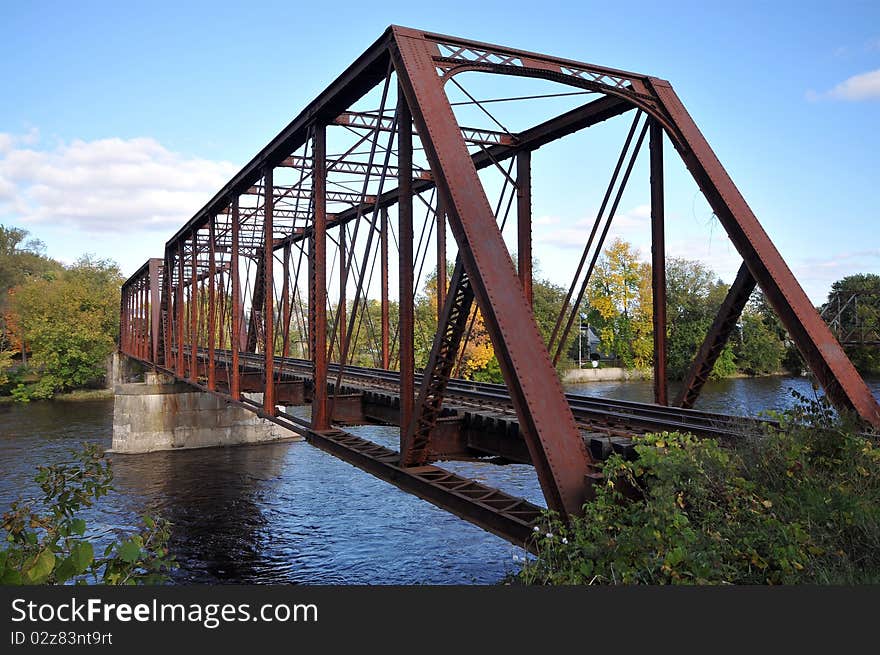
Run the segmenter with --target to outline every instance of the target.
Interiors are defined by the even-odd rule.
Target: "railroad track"
[[[654,431],[685,431],[723,439],[734,439],[750,433],[760,433],[772,422],[768,420],[622,400],[567,393],[566,397],[576,421],[583,432],[597,432],[614,436],[628,436]],[[505,385],[452,378],[448,384],[446,397],[450,404],[467,406],[477,410],[486,409],[515,416],[515,411]],[[344,367],[342,381],[347,384],[373,390],[381,389],[396,393],[399,388],[399,373],[395,371],[348,365]],[[302,359],[275,357],[276,375],[311,378],[311,361]],[[263,355],[250,353],[239,353],[240,363],[249,370],[263,371]],[[223,365],[231,362],[231,352],[227,350],[215,350],[215,361]],[[329,378],[336,378],[339,373],[339,364],[329,363]],[[207,351],[201,348],[198,355],[203,361],[207,361]],[[417,386],[421,381],[422,375],[416,372],[415,380]]]

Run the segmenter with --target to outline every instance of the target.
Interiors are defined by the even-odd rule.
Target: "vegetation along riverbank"
[[[615,454],[603,466],[604,481],[595,487],[595,497],[585,505],[584,515],[566,526],[548,514],[534,536],[538,556],[525,562],[516,579],[528,584],[855,584],[880,582],[880,450],[876,436],[860,435],[858,426],[848,417],[838,417],[827,404],[801,398],[798,408],[777,416],[779,424],[757,438],[746,438],[732,446],[679,433],[652,434],[637,440],[637,458],[629,461]]]

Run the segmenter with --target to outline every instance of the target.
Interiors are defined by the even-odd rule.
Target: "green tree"
[[[700,262],[678,258],[668,258],[666,262],[667,294],[667,364],[669,376],[673,379],[682,379],[689,369],[695,354],[701,345],[729,288],[719,280],[713,271]],[[728,344],[722,352],[713,368],[712,377],[723,377],[736,372],[732,345]]]
[[[737,368],[742,371],[751,375],[758,375],[776,372],[780,370],[785,351],[784,343],[760,313],[752,309],[747,308],[743,313],[741,319],[741,335],[739,341],[734,348]]]
[[[13,309],[19,318],[23,337],[29,343],[33,358],[33,368],[41,375],[37,383],[20,385],[12,393],[22,399],[51,397],[56,392],[88,385],[102,379],[106,357],[113,351],[118,330],[121,275],[117,265],[107,260],[97,260],[85,255],[73,265],[53,275],[29,279],[17,288],[13,300]]]
[[[45,256],[45,247],[42,241],[29,238],[28,230],[0,225],[0,351],[21,350],[16,328],[15,317],[10,314],[10,290],[29,279],[39,277],[60,269],[61,265]]]

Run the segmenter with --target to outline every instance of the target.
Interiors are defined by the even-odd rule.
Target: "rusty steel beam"
[[[401,448],[401,463],[406,466],[419,466],[427,464],[432,458],[432,435],[441,413],[443,400],[466,328],[474,297],[474,293],[460,258],[456,262],[450,286],[450,292],[446,299],[438,324],[438,328],[422,381],[412,420],[406,421],[401,417],[401,430],[406,432],[406,449]]]
[[[346,316],[347,312],[346,285],[347,280],[345,275],[346,265],[346,230],[345,226],[340,226],[339,231],[339,300],[337,305],[339,332],[339,344],[346,342]],[[340,347],[339,354],[340,360],[342,356],[342,350]]]
[[[180,377],[185,377],[185,363],[183,346],[184,340],[184,271],[183,240],[177,241],[178,249],[177,255],[178,263],[178,271],[176,291],[177,291],[177,344],[177,351],[176,374]]]
[[[216,390],[216,378],[215,357],[217,320],[216,313],[217,300],[216,295],[216,281],[215,276],[217,275],[215,229],[216,217],[212,216],[209,220],[209,249],[208,312],[207,334],[208,342],[208,366],[207,385],[210,390]]]
[[[310,355],[312,359],[314,388],[313,393],[311,426],[313,430],[327,430],[330,426],[328,387],[327,348],[327,328],[326,307],[327,303],[326,280],[326,206],[324,193],[326,184],[326,125],[316,124],[314,128],[313,143],[313,182],[315,190],[314,209],[314,229],[311,243],[310,262],[310,304],[309,308],[310,324]]]
[[[371,204],[375,202],[375,196],[349,192],[325,191],[324,195],[326,202],[337,202],[353,204]],[[280,185],[274,187],[273,200],[276,202],[280,200],[293,199],[311,199],[313,196],[313,190],[308,188],[300,188],[296,186],[288,186]],[[265,196],[264,189],[260,186],[256,185],[248,188],[243,195]]]
[[[664,171],[663,166],[663,133],[661,124],[652,118],[649,124],[650,177],[651,197],[652,269],[653,336],[654,348],[653,375],[654,402],[661,405],[668,405],[667,364],[667,296],[666,273],[665,237]]]
[[[373,131],[378,127],[379,131],[391,131],[393,118],[385,116],[380,122],[378,114],[365,112],[344,112],[333,121],[337,125],[343,125],[355,128],[367,129]],[[477,128],[460,127],[465,142],[469,144],[496,145],[510,145],[515,143],[515,138],[508,133]]]
[[[193,347],[197,342],[198,300],[198,274],[196,252],[197,252],[196,237],[196,231],[193,229],[192,238],[192,247],[190,265],[191,272],[190,281],[190,296],[188,305],[189,327],[189,342]],[[188,378],[194,381],[198,379],[197,360],[195,348],[193,348],[190,356],[189,373]]]
[[[390,369],[390,347],[389,302],[389,256],[388,213],[387,208],[381,208],[380,213],[380,250],[381,286],[381,293],[380,306],[381,316],[380,320],[381,324],[381,365],[383,369]]]
[[[526,300],[530,306],[533,300],[532,281],[532,218],[531,195],[531,151],[523,150],[518,153],[516,158],[517,174],[516,180],[517,206],[517,241],[518,269],[519,277]]]
[[[274,234],[274,217],[273,213],[274,203],[273,194],[267,191],[273,188],[273,168],[270,164],[265,170],[264,175],[266,193],[264,199],[264,238],[263,251],[264,259],[262,268],[263,272],[263,323],[264,377],[263,411],[270,415],[275,415],[274,370],[274,349],[275,345],[274,322],[274,284],[273,280],[274,264],[273,252]]]
[[[240,364],[239,359],[240,351],[244,349],[242,341],[243,323],[243,310],[241,300],[239,261],[239,241],[240,219],[239,196],[233,195],[231,201],[231,221],[232,246],[230,262],[231,266],[232,304],[230,347],[232,351],[231,362],[231,376],[229,382],[230,394],[235,401],[241,400],[240,375]]]
[[[163,333],[163,360],[162,364],[167,370],[173,367],[172,353],[174,305],[173,304],[173,279],[174,257],[173,253],[166,248],[163,269],[163,290],[161,304],[164,310]]]
[[[408,105],[411,109],[436,182],[446,202],[447,215],[459,245],[460,256],[496,351],[505,381],[510,391],[548,506],[564,516],[580,513],[589,492],[587,478],[591,472],[592,460],[578,434],[573,417],[516,274],[474,165],[465,145],[434,65],[432,47],[418,32],[394,27],[396,47],[392,57]]]
[[[676,402],[679,407],[692,408],[698,398],[702,388],[708,379],[718,358],[723,350],[743,310],[756,286],[756,282],[747,265],[743,263],[740,267],[734,281],[721,305],[705,338],[697,353],[686,377]]]
[[[387,175],[398,177],[399,173],[397,166],[392,165],[385,167],[380,164],[358,161],[351,161],[344,159],[331,159],[326,162],[328,174],[332,172],[343,173],[354,175],[362,175],[379,176],[384,169]],[[289,157],[282,162],[281,166],[310,172],[312,167],[312,161],[310,157],[298,157]],[[412,170],[413,178],[426,180],[430,179],[430,171],[414,166]]]
[[[400,404],[401,426],[409,426],[413,419],[415,386],[414,335],[415,318],[414,312],[413,212],[412,181],[409,175],[401,175],[398,180],[400,193],[398,205],[399,275],[399,330]],[[402,88],[398,88],[397,120],[398,130],[398,161],[401,172],[412,168],[412,149],[413,145],[412,112]],[[405,427],[401,427],[400,444],[401,461],[405,464],[411,460],[411,432]]]
[[[441,198],[438,195],[436,209],[436,249],[437,263],[436,274],[437,296],[437,306],[438,326],[440,323],[447,294],[446,231],[446,211]]]

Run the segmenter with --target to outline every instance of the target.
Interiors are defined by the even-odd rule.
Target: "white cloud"
[[[19,224],[44,224],[65,225],[89,232],[134,232],[144,229],[174,230],[192,216],[237,170],[234,164],[190,157],[170,151],[152,138],[76,140],[47,149],[37,148],[40,136],[35,129],[24,135],[0,134],[0,215],[7,215]]]
[[[535,230],[534,238],[536,242],[566,250],[571,249],[582,250],[588,238],[595,221],[595,214],[563,224],[558,217],[542,216],[533,223],[543,229]],[[618,236],[639,246],[646,237],[650,242],[650,205],[637,205],[626,212],[617,212],[605,242],[609,243]],[[604,218],[595,237],[600,235],[604,225]]]
[[[852,76],[837,85],[827,93],[827,96],[836,99],[850,101],[857,101],[880,98],[880,69]]]

